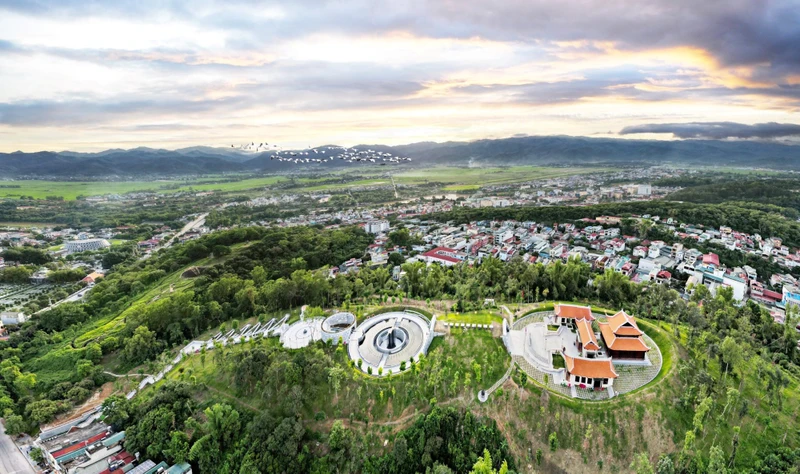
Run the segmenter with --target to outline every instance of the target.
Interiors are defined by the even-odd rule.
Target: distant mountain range
[[[800,170],[800,146],[766,142],[695,140],[671,141],[639,140],[556,136],[537,136],[481,140],[470,142],[424,142],[398,146],[361,145],[354,148],[378,150],[412,158],[412,162],[402,167],[443,165],[466,166],[554,165],[604,165],[627,166],[669,164],[681,164],[758,167]],[[60,152],[0,153],[0,177],[82,178],[195,175],[234,172],[285,172],[297,169],[300,165],[272,160],[273,152],[251,153],[233,149],[198,146],[176,150],[169,150],[141,147],[128,150],[112,149],[97,153]],[[308,164],[301,167],[313,170],[321,167],[366,166],[335,161],[323,164]]]

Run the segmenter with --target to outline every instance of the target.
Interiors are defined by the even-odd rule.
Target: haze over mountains
[[[657,141],[558,136],[537,136],[481,140],[470,142],[424,142],[398,146],[361,145],[354,148],[378,150],[412,158],[414,162],[402,166],[428,166],[439,165],[462,166],[566,165],[592,165],[605,164],[617,166],[675,164],[713,165],[800,169],[800,146],[771,142],[739,141],[691,140]],[[137,176],[191,175],[233,172],[285,172],[302,167],[358,167],[364,164],[350,164],[338,159],[328,163],[299,165],[270,159],[274,152],[249,153],[234,149],[198,146],[176,150],[169,150],[148,148],[112,149],[97,153],[60,152],[0,153],[0,177],[14,178],[29,177],[69,178],[76,177],[96,178],[108,176],[132,177]],[[326,150],[326,144],[317,148]]]

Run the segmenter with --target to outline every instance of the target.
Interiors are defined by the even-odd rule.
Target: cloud
[[[732,122],[694,122],[690,123],[675,123],[645,124],[625,127],[619,133],[620,135],[639,134],[647,133],[652,134],[672,134],[674,138],[689,139],[727,139],[731,138],[746,139],[774,139],[792,137],[800,137],[800,124],[768,122],[750,125]]]
[[[595,134],[639,124],[714,123],[721,118],[737,122],[791,122],[800,108],[800,14],[796,0],[653,0],[645,5],[636,0],[554,2],[550,0],[497,0],[489,10],[483,0],[411,0],[388,3],[377,9],[371,0],[198,0],[190,3],[171,0],[0,0],[0,129],[12,130],[17,143],[54,140],[60,127],[70,137],[77,127],[94,130],[93,138],[135,142],[138,135],[143,141],[179,139],[192,140],[206,130],[225,130],[231,123],[285,129],[292,136],[318,133],[321,128],[368,136],[374,141],[412,135],[418,139],[479,138],[483,135],[508,136],[525,129],[520,120],[536,122],[538,133]],[[673,134],[677,138],[714,133],[706,129]],[[2,143],[0,147],[20,148],[16,143]]]

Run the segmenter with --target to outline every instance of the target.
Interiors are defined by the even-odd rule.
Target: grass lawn
[[[563,357],[559,354],[553,354],[552,357],[552,363],[554,368],[557,369],[561,368],[565,368],[565,361]]]
[[[475,324],[481,324],[502,323],[502,318],[499,314],[488,311],[475,311],[477,312],[461,313],[448,313],[438,317],[438,321]]]

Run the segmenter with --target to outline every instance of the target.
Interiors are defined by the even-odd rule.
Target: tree
[[[395,266],[402,265],[405,261],[405,259],[402,254],[398,253],[399,252],[394,252],[388,255],[388,263],[393,266]]]
[[[43,453],[41,449],[37,447],[30,450],[29,454],[32,460],[38,464],[40,464],[44,462],[44,457]]]
[[[211,407],[203,410],[207,420],[203,427],[203,431],[213,436],[216,441],[218,441],[223,450],[233,445],[240,428],[240,416],[238,412],[229,405],[216,403]]]
[[[723,341],[720,348],[723,361],[725,363],[724,368],[726,372],[736,370],[742,360],[742,353],[741,349],[733,337],[727,336]]]
[[[59,410],[59,405],[54,401],[45,399],[33,402],[27,404],[25,410],[28,415],[27,419],[34,424],[43,424],[53,419],[53,418]]]
[[[709,454],[709,462],[708,467],[706,472],[709,474],[727,474],[729,471],[726,465],[726,458],[724,452],[719,446],[715,445],[711,447]]]
[[[654,474],[654,469],[646,453],[639,453],[634,456],[634,459],[630,467],[637,474]]]
[[[163,344],[156,337],[155,332],[149,330],[147,326],[140,326],[135,329],[132,337],[127,340],[121,354],[123,359],[131,363],[140,363],[149,360],[154,360],[163,349]]]
[[[95,364],[97,364],[102,360],[103,351],[100,345],[96,343],[91,343],[87,345],[84,354],[84,358],[90,361]]]
[[[214,246],[212,251],[213,255],[217,258],[229,255],[231,251],[230,247],[223,245],[217,245],[215,246]]]
[[[94,365],[91,360],[81,359],[76,362],[76,372],[79,378],[85,378],[92,374]]]
[[[328,380],[330,384],[333,388],[335,393],[335,396],[338,397],[338,391],[340,387],[345,374],[344,369],[338,366],[335,366],[328,369]]]
[[[176,464],[185,462],[189,460],[190,445],[189,444],[189,437],[184,431],[172,431],[170,439],[169,446],[164,454],[171,462]]]
[[[548,441],[551,453],[557,451],[558,447],[558,438],[556,433],[552,432],[549,436]]]
[[[351,472],[350,464],[351,452],[353,441],[353,433],[345,427],[341,420],[335,420],[328,438],[328,444],[331,450],[330,455],[332,464],[336,467],[338,472]]]
[[[504,460],[499,470],[493,469],[493,462],[490,453],[488,449],[484,449],[483,455],[479,457],[475,464],[473,466],[469,474],[506,474],[509,472],[508,463]]]
[[[666,454],[662,454],[660,457],[656,466],[656,474],[675,474],[675,468],[672,459]]]
[[[8,435],[18,435],[22,433],[27,429],[27,425],[25,421],[22,416],[14,414],[5,416],[5,429]]]
[[[119,395],[112,395],[103,401],[102,408],[105,423],[111,425],[115,430],[120,431],[126,427],[130,418],[130,401],[124,397]]]

